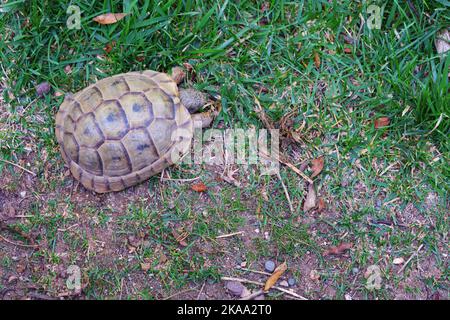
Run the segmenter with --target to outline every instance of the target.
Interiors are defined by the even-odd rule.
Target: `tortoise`
[[[206,104],[206,96],[199,91],[192,89],[177,89],[184,77],[184,73],[181,68],[177,67],[172,70],[172,75],[151,70],[124,73],[105,78],[74,94],[67,94],[56,115],[55,135],[59,144],[61,153],[72,174],[85,188],[100,193],[119,191],[142,182],[178,161],[189,149],[195,127],[207,127],[211,122],[214,114],[210,112],[193,114]]]

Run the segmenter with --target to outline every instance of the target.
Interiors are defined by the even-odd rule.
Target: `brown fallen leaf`
[[[375,129],[376,129],[388,126],[390,122],[390,119],[387,117],[380,117],[374,121],[374,125]]]
[[[314,62],[316,67],[319,68],[320,68],[321,63],[319,54],[320,53],[316,52],[314,54]]]
[[[303,210],[305,212],[310,210],[316,206],[316,200],[317,198],[314,186],[314,184],[308,184],[308,192],[304,203]]]
[[[327,249],[323,254],[323,256],[333,255],[337,255],[341,254],[347,250],[348,250],[354,246],[350,243],[341,243],[341,244],[337,246],[333,246]]]
[[[202,182],[201,181],[191,186],[191,188],[193,191],[200,192],[205,192],[207,190],[207,186]]]
[[[321,212],[326,209],[326,204],[323,198],[320,198],[318,201],[318,212]]]
[[[108,14],[103,14],[93,18],[93,21],[103,25],[113,24],[123,19],[127,14],[125,13],[106,13]]]
[[[184,240],[187,238],[188,234],[185,232],[184,232],[180,235],[174,228],[172,231],[172,234],[176,240],[181,246],[186,247],[188,245],[186,241]]]
[[[324,165],[324,157],[322,156],[318,158],[312,160],[312,168],[313,174],[312,172],[311,178],[313,178],[317,176],[323,169]]]
[[[143,271],[147,271],[151,269],[151,263],[147,262],[144,262],[140,264],[142,272]]]
[[[114,41],[110,42],[112,43],[107,43],[104,48],[104,51],[108,54],[110,53],[115,46],[116,42]]]
[[[284,262],[278,266],[277,267],[272,274],[265,283],[264,290],[266,292],[275,285],[275,284],[278,280],[284,273],[287,269],[287,264],[288,263]]]

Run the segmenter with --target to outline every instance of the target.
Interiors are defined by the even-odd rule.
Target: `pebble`
[[[289,285],[288,281],[284,280],[280,282],[280,285],[284,287],[288,287]]]
[[[26,191],[22,191],[21,193],[20,191],[20,196],[23,198],[25,198],[26,194]]]
[[[49,92],[51,88],[50,84],[47,82],[42,82],[36,86],[36,92],[38,96],[43,96]]]
[[[228,291],[232,294],[236,296],[241,296],[242,293],[244,289],[244,287],[240,282],[234,281],[229,281],[226,283],[226,287]]]
[[[272,272],[275,270],[275,263],[273,261],[269,260],[265,262],[265,269],[266,271],[271,273]]]
[[[288,281],[289,286],[294,286],[296,284],[296,280],[293,278],[289,278]]]
[[[357,274],[359,271],[359,269],[355,267],[353,268],[352,269],[353,274]]]

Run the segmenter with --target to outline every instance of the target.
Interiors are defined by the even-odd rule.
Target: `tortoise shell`
[[[125,73],[103,79],[73,95],[66,96],[57,113],[55,134],[63,157],[69,167],[72,174],[84,187],[99,193],[118,191],[144,181],[173,163],[189,148],[193,133],[193,124],[190,114],[180,100],[177,85],[167,74],[151,71]]]

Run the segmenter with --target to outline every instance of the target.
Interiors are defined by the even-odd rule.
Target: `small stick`
[[[417,250],[412,254],[402,267],[399,269],[398,274],[402,273],[403,271],[412,259],[417,255],[424,245],[422,243]]]
[[[17,243],[8,239],[1,235],[0,234],[0,239],[1,239],[6,242],[10,244],[23,247],[34,248],[38,248],[38,245],[30,245],[19,243]]]
[[[265,292],[261,289],[242,298],[239,300],[251,300],[263,294]]]
[[[285,195],[287,199],[290,209],[291,213],[294,213],[294,209],[292,203],[287,189],[281,177],[281,176],[278,171],[277,175],[281,183],[285,193]]]
[[[205,286],[206,282],[204,282],[197,296],[196,300],[199,300],[201,294]]]
[[[188,289],[181,291],[180,291],[171,295],[167,297],[162,299],[163,300],[168,300],[178,295],[192,291],[197,290],[197,288],[190,288],[192,289]]]
[[[233,233],[222,235],[216,236],[216,239],[218,239],[230,237],[237,235],[244,234],[244,231],[241,231]]]
[[[313,180],[310,178],[300,170],[287,160],[285,156],[283,154],[281,158],[279,154],[277,154],[276,156],[275,154],[275,159],[288,167],[303,178],[304,179],[311,184],[313,183]],[[260,153],[265,156],[265,157],[270,158],[266,153],[261,150],[260,149]]]
[[[195,181],[201,178],[199,177],[194,177],[196,178],[184,179],[178,179],[166,178],[162,178],[161,181],[166,181],[183,182],[190,182]]]
[[[33,172],[15,163],[9,161],[5,159],[0,159],[0,161],[7,163],[21,169],[26,172],[34,176],[35,176],[37,175]]]
[[[222,277],[221,280],[228,281],[236,281],[240,282],[253,284],[257,285],[264,286],[264,283],[259,282],[241,278],[229,277]],[[308,300],[308,299],[290,290],[282,288],[277,286],[274,286],[270,288],[273,289],[275,289],[290,295],[297,298],[301,300]]]
[[[238,267],[239,270],[241,270],[245,271],[259,274],[264,275],[270,276],[273,274],[265,272],[251,269],[243,268],[242,267]]]

